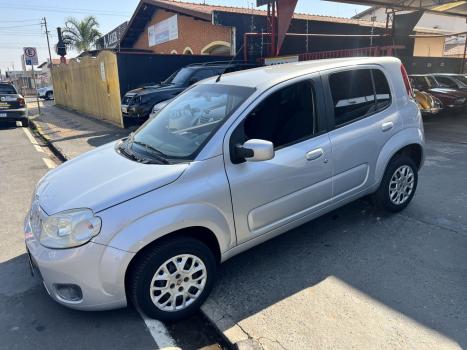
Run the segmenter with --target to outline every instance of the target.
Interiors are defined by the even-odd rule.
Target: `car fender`
[[[210,230],[216,237],[221,253],[233,247],[235,236],[231,230],[227,220],[220,210],[206,203],[194,203],[192,204],[183,204],[163,209],[141,217],[127,225],[114,235],[112,239],[108,244],[109,246],[132,253],[136,253],[149,244],[162,237],[179,230],[195,227],[202,227]]]
[[[379,154],[376,165],[375,172],[375,183],[379,185],[381,181],[387,166],[392,157],[401,149],[409,145],[413,144],[417,144],[421,146],[423,151],[424,143],[424,138],[422,130],[415,127],[404,129],[392,136],[385,144]],[[423,153],[422,155],[422,163],[423,161]]]

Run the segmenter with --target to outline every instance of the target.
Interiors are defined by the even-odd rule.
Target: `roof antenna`
[[[228,68],[233,62],[236,58],[243,48],[245,44],[245,40],[237,52],[232,58],[229,62],[225,69],[220,73],[215,81],[216,83],[219,82],[222,76]]]

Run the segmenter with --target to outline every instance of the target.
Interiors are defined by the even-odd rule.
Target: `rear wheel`
[[[23,127],[27,127],[25,128],[29,127],[29,120],[30,119],[26,118],[21,120],[22,126]]]
[[[52,100],[53,98],[53,92],[50,91],[46,93],[45,98],[47,100]]]
[[[381,208],[391,212],[397,212],[403,210],[411,201],[415,193],[418,182],[418,175],[417,168],[414,161],[409,157],[402,155],[398,155],[392,159],[387,168],[379,188],[373,196],[374,202]]]
[[[211,250],[203,242],[187,237],[180,237],[160,244],[139,256],[132,266],[128,280],[127,289],[130,298],[135,306],[151,317],[164,321],[175,321],[186,317],[197,311],[209,294],[213,286],[216,268],[216,260]]]

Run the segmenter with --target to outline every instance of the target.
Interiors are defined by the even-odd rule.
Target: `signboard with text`
[[[167,42],[173,40],[178,39],[178,15],[173,16],[168,18],[153,25],[148,27],[148,41],[149,47]]]
[[[25,47],[23,48],[24,54],[24,61],[26,65],[38,65],[38,59],[37,52],[36,48],[32,47]]]

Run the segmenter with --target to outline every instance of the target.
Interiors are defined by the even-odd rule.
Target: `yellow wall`
[[[54,97],[57,104],[117,125],[123,127],[121,111],[120,90],[116,55],[109,51],[102,51],[96,58],[84,57],[78,62],[73,61],[66,65],[62,64],[58,67],[54,67],[52,71],[54,86]],[[102,79],[101,68],[105,71],[105,75],[104,80]]]
[[[442,57],[444,52],[444,45],[445,37],[440,37],[424,38],[416,37],[414,44],[414,51],[413,55],[420,57]]]

